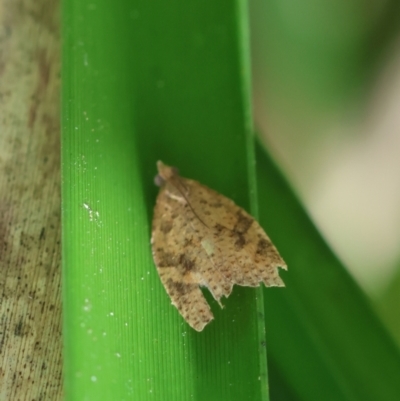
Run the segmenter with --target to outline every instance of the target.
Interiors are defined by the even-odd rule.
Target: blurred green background
[[[398,314],[400,306],[399,270],[400,250],[400,137],[398,105],[400,101],[400,54],[399,50],[400,6],[398,1],[340,1],[328,4],[323,2],[307,1],[300,2],[262,1],[250,1],[251,19],[254,111],[256,124],[263,142],[270,149],[320,230],[336,253],[369,296],[395,338],[400,341]]]

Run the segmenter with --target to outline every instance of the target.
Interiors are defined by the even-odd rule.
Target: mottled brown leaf
[[[193,329],[200,331],[214,318],[211,310],[199,287],[207,287],[222,308],[220,300],[222,296],[229,297],[234,284],[257,287],[261,281],[267,286],[285,286],[278,274],[278,267],[287,269],[286,265],[269,238],[257,222],[246,212],[229,199],[196,181],[180,177],[176,168],[166,166],[160,160],[157,164],[158,174],[155,180],[160,189],[154,212],[152,234],[152,244],[153,256],[160,278],[173,304]]]

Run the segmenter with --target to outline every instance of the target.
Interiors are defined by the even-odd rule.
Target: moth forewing
[[[196,181],[180,177],[176,168],[170,167],[158,161],[158,174],[155,180],[160,186],[154,212],[151,244],[155,264],[162,282],[173,304],[191,327],[200,332],[214,318],[210,308],[199,287],[205,285],[220,304],[221,296],[229,297],[234,284],[255,287],[262,282],[267,286],[285,286],[278,273],[278,267],[287,269],[286,265],[273,244],[259,224],[246,212],[231,200]]]

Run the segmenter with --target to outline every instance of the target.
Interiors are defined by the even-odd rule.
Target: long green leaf
[[[63,14],[64,36],[63,65],[63,260],[65,364],[65,400],[109,400],[146,399],[181,400],[267,400],[265,348],[259,316],[262,292],[251,289],[236,288],[223,311],[211,300],[216,320],[200,334],[191,330],[171,305],[152,262],[149,239],[152,210],[157,190],[153,183],[157,159],[179,167],[183,175],[196,179],[232,198],[249,210],[250,201],[255,212],[254,176],[250,181],[253,159],[249,97],[249,73],[245,26],[245,2],[198,0],[188,2],[140,1],[71,0],[64,2]]]
[[[271,396],[275,401],[280,399],[317,400],[372,400],[388,401],[398,399],[400,391],[400,353],[373,311],[368,300],[324,242],[271,160],[259,145],[257,154],[258,170],[260,222],[271,236],[289,266],[289,270],[284,276],[286,291],[264,290],[267,331],[272,376],[277,378],[279,385],[287,389],[277,388],[271,382]]]

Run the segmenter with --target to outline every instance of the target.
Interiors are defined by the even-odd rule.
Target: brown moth
[[[154,211],[151,243],[154,261],[163,284],[173,304],[191,327],[200,332],[214,318],[210,308],[199,287],[206,286],[222,308],[220,300],[222,296],[229,297],[234,284],[243,286],[258,287],[261,281],[267,286],[285,286],[278,273],[278,267],[287,269],[286,265],[269,238],[257,222],[246,212],[229,199],[196,181],[180,177],[176,168],[168,166],[159,161],[157,163],[158,173],[154,180],[160,188]]]

